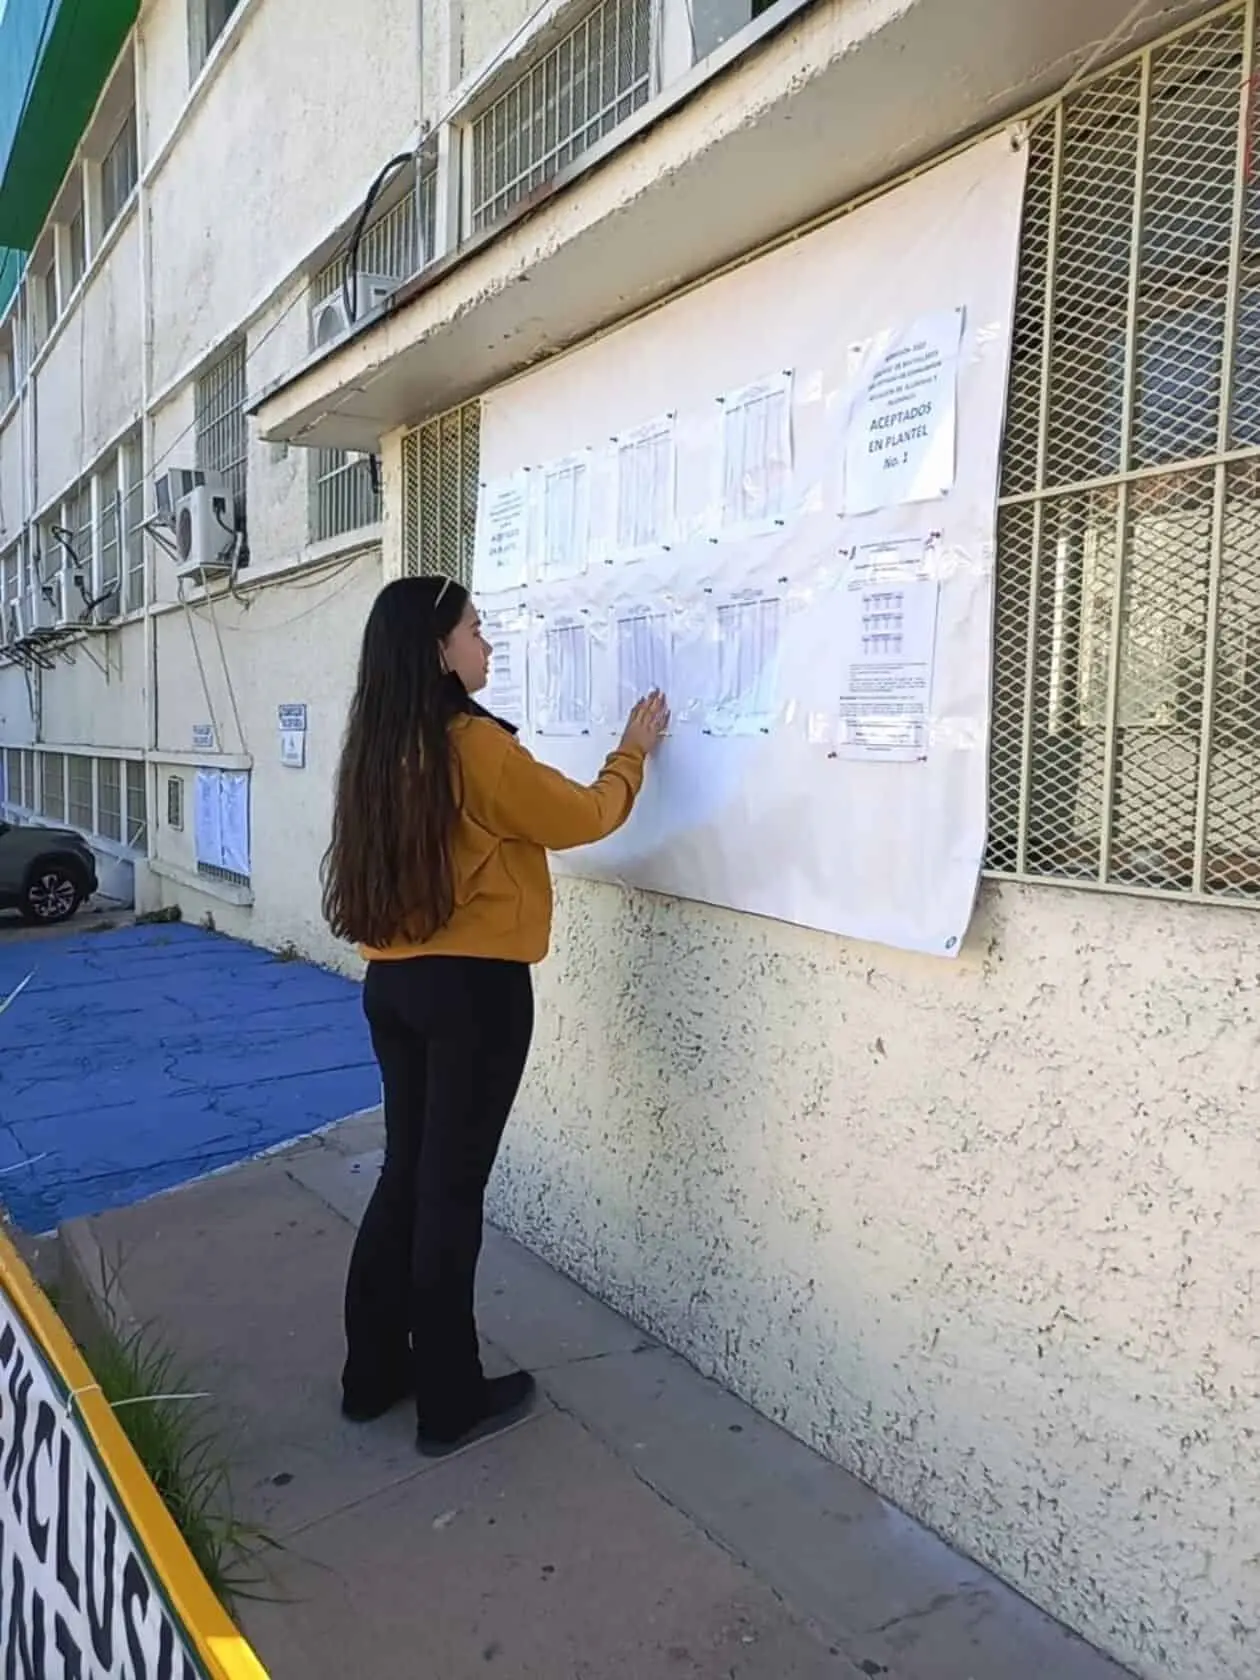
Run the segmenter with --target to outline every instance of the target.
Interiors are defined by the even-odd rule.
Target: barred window
[[[145,487],[143,474],[141,441],[138,435],[125,442],[121,451],[121,514],[124,588],[123,609],[132,613],[142,608],[145,601]]]
[[[470,219],[473,233],[490,226],[511,208],[582,155],[646,103],[651,91],[651,0],[602,0],[540,60],[526,71],[471,123],[472,157]]]
[[[98,781],[99,829],[101,836],[119,843],[122,839],[122,767],[120,759],[104,758],[98,761]]]
[[[93,759],[80,755],[69,755],[67,759],[68,773],[68,798],[67,819],[72,826],[91,832],[94,826],[93,773]]]
[[[422,158],[418,190],[413,182],[402,198],[376,219],[364,232],[357,253],[356,272],[405,281],[431,259],[435,244],[437,157],[432,147]],[[341,450],[316,450],[312,458],[311,540],[321,542],[376,523],[382,518],[381,492],[369,457]],[[337,294],[343,286],[345,255],[341,252],[311,283],[312,304],[318,304]]]
[[[1074,94],[1033,133],[999,507],[988,869],[995,874],[1185,896],[1260,896],[1260,192],[1245,147],[1249,8],[1241,5],[1192,32],[1158,44]]]
[[[133,106],[129,111],[117,136],[101,164],[101,224],[103,232],[108,232],[121,214],[138,181],[138,156],[136,114]]]
[[[45,816],[61,822],[66,821],[66,791],[65,758],[62,753],[42,753],[39,758],[41,780],[40,793],[40,809]]]
[[[127,760],[125,769],[126,843],[131,849],[141,853],[148,853],[148,833],[145,765],[139,761]]]
[[[479,477],[480,407],[474,401],[435,419],[407,435],[403,441],[403,565],[406,575],[447,574],[469,587],[471,583]]]
[[[197,382],[195,398],[195,452],[197,468],[227,482],[236,496],[238,517],[243,513],[246,493],[248,446],[248,430],[245,410],[247,398],[246,352],[244,341],[232,345],[204,370]]]
[[[85,219],[83,206],[80,205],[71,219],[67,231],[69,278],[69,291],[75,290],[83,279],[86,270],[87,256]]]

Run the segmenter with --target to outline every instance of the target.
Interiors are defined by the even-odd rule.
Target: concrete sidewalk
[[[341,1289],[350,1242],[378,1164],[378,1121],[370,1119],[150,1202],[75,1223],[62,1232],[64,1274],[90,1286],[120,1263],[125,1306],[138,1320],[157,1323],[214,1398],[235,1445],[237,1507],[284,1544],[274,1567],[279,1601],[248,1607],[243,1623],[274,1680],[341,1680],[348,1675],[422,1680],[803,1680],[1117,1680],[1122,1672],[850,1478],[721,1391],[514,1243],[490,1233],[480,1283],[490,1369],[521,1363],[539,1373],[546,1402],[515,1431],[434,1466],[416,1458],[406,1408],[364,1430],[342,1423],[337,1410]]]

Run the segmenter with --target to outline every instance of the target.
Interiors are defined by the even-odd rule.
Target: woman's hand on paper
[[[658,690],[654,690],[636,704],[631,712],[623,734],[621,745],[624,750],[640,752],[646,756],[653,753],[669,728],[670,714],[665,696]]]

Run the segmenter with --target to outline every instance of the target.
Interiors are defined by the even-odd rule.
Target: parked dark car
[[[98,881],[95,857],[87,842],[76,832],[38,826],[17,826],[0,821],[0,909],[17,909],[26,922],[38,925],[52,925],[70,919],[84,901],[97,890]]]

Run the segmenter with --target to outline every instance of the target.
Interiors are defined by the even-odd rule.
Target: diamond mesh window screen
[[[514,205],[570,164],[646,103],[651,90],[651,0],[601,0],[555,47],[507,88],[493,104],[472,122],[471,229],[475,233],[493,224]]]
[[[1078,91],[1033,131],[999,508],[988,870],[999,875],[1183,896],[1260,897],[1260,177],[1252,170],[1248,129],[1255,26],[1254,0],[1165,41]]]
[[[429,422],[406,436],[403,445],[403,570],[405,575],[445,574],[471,586],[478,490],[480,406],[475,400]]]

